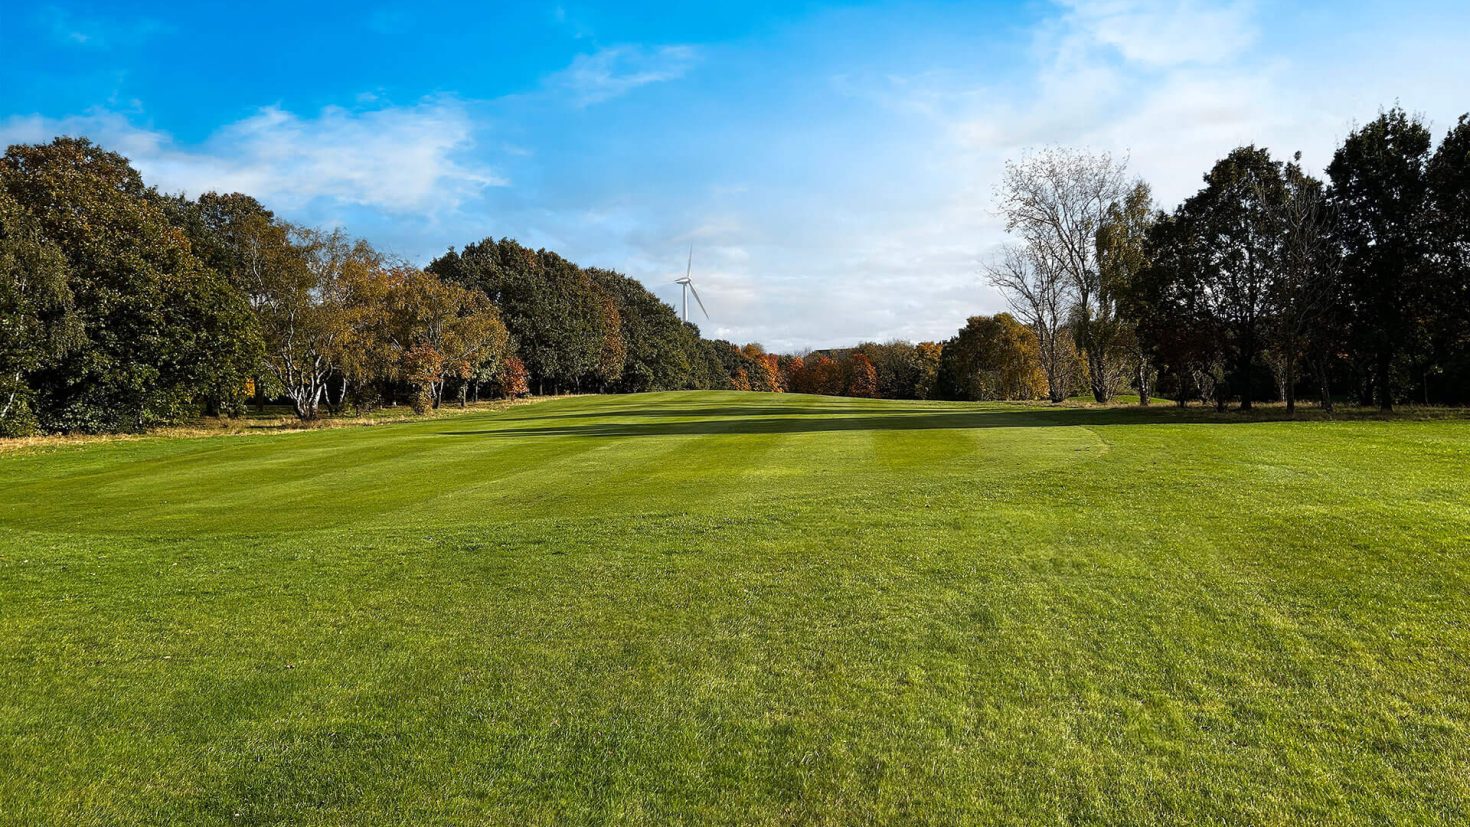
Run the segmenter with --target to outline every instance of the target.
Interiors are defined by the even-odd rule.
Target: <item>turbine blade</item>
[[[701,300],[697,291],[691,282],[689,286],[690,291],[694,296],[701,310],[708,321],[709,316]]]
[[[688,260],[686,268],[686,279],[689,278],[692,272],[692,243],[689,250]]]

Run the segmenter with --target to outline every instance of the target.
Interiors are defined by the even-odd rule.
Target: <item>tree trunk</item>
[[[8,416],[12,406],[18,394],[18,387],[23,374],[17,370],[13,380],[15,385],[9,395],[4,406],[0,411],[0,421],[2,421]]]
[[[1386,412],[1392,411],[1393,404],[1389,374],[1391,366],[1391,356],[1387,349],[1383,348],[1377,353],[1375,376],[1375,382],[1380,410]]]
[[[1288,352],[1285,361],[1285,369],[1286,377],[1283,381],[1284,397],[1286,405],[1286,412],[1289,417],[1294,416],[1296,407],[1295,380],[1295,358]]]
[[[1078,306],[1081,311],[1077,320],[1077,343],[1085,355],[1085,362],[1087,366],[1090,389],[1097,403],[1106,403],[1110,397],[1110,390],[1107,386],[1105,371],[1105,362],[1095,345],[1094,341],[1091,314],[1090,294],[1085,290],[1080,290],[1078,298]]]
[[[1097,403],[1107,403],[1111,397],[1111,390],[1107,381],[1105,359],[1094,350],[1088,350],[1088,361],[1091,385],[1091,390]]]
[[[317,393],[305,389],[299,389],[293,395],[293,402],[298,418],[304,421],[310,421],[316,419],[318,411],[317,400]]]
[[[1146,407],[1151,404],[1151,391],[1149,379],[1149,373],[1147,360],[1141,358],[1136,360],[1135,381],[1138,393],[1139,405]]]
[[[1243,347],[1237,366],[1237,375],[1240,385],[1240,410],[1244,411],[1253,410],[1252,389],[1252,348]]]

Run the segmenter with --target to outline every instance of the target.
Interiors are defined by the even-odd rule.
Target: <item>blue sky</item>
[[[1167,206],[1193,191],[1210,163],[1238,144],[1255,142],[1320,169],[1346,131],[1398,101],[1442,132],[1470,105],[1470,5],[1462,1],[1386,4],[1115,0],[1064,2],[339,3],[28,3],[0,0],[0,141],[11,143],[79,133],[130,156],[149,181],[171,191],[242,190],[293,221],[345,228],[415,262],[486,236],[508,236],[635,276],[673,304],[688,245],[694,246],[695,276],[711,312],[705,334],[786,349],[847,344],[863,339],[948,337],[968,315],[1004,309],[980,271],[1005,235],[993,212],[993,189],[1004,161],[1039,145],[1064,144],[1123,154]]]

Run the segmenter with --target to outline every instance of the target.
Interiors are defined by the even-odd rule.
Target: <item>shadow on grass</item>
[[[1236,424],[1322,421],[1322,415],[1302,415],[1289,419],[1283,411],[1264,410],[1220,413],[1198,408],[1179,409],[1174,407],[1122,408],[1021,407],[1006,409],[866,411],[852,408],[816,409],[789,406],[683,408],[650,408],[571,415],[611,419],[622,417],[664,417],[663,421],[574,423],[516,428],[442,431],[439,435],[500,437],[551,436],[614,437],[867,431],[1110,426],[1173,424]]]
[[[888,416],[912,416],[935,412],[924,409],[882,411],[876,412],[849,405],[792,405],[745,406],[691,407],[652,407],[621,409],[606,409],[588,412],[568,413],[545,413],[529,412],[523,415],[502,419],[519,421],[546,420],[633,418],[695,418],[771,416],[775,417],[794,416],[802,417],[865,414]]]

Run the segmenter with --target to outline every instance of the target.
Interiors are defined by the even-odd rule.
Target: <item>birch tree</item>
[[[381,267],[381,256],[363,241],[350,241],[340,230],[327,233],[293,226],[294,255],[282,257],[262,273],[258,294],[253,300],[266,350],[265,365],[284,393],[291,399],[296,415],[303,420],[316,420],[327,397],[331,378],[349,375],[342,369],[352,355],[362,352],[354,334],[370,323],[361,318],[362,302],[356,302],[350,286],[363,272]]]

